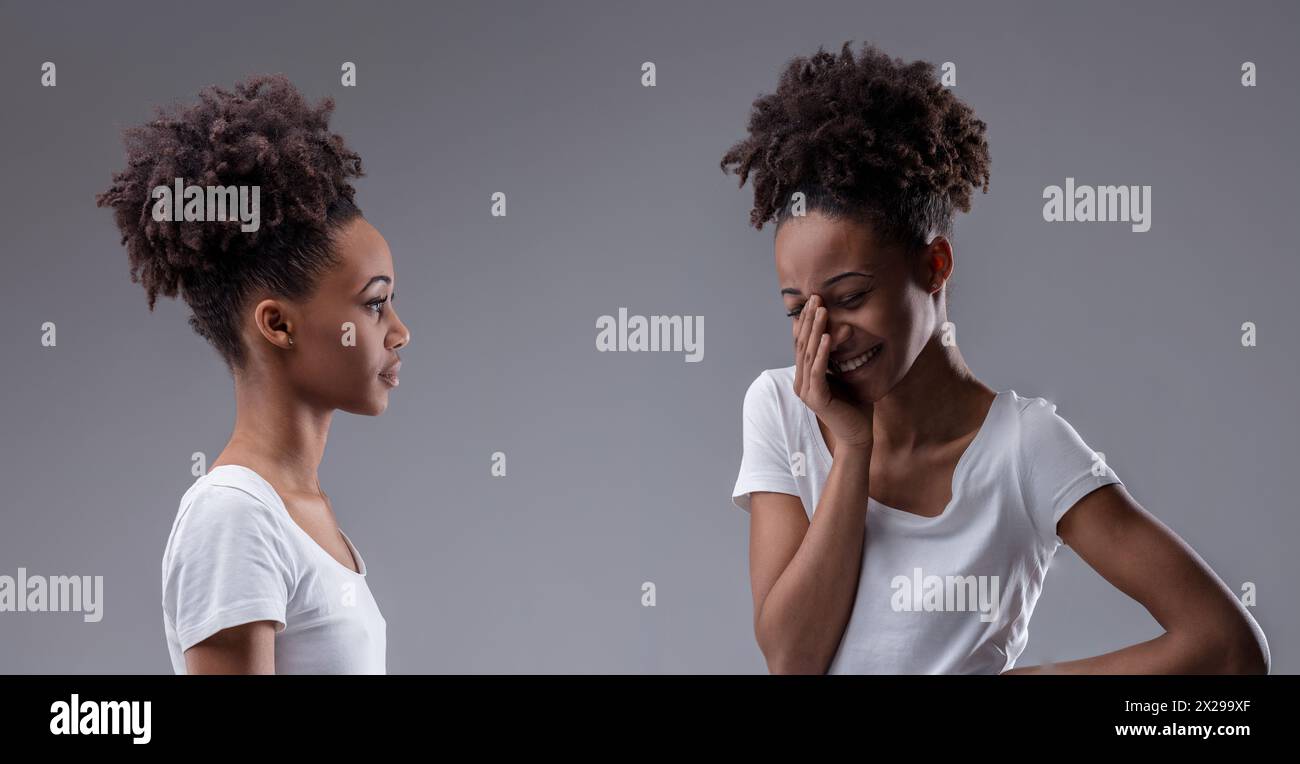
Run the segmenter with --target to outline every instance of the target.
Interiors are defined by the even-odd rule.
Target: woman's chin
[[[339,409],[347,413],[365,416],[378,416],[385,412],[389,403],[389,398],[387,390],[360,401],[351,403],[339,407]]]

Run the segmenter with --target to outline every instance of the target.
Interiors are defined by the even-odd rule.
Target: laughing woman
[[[747,135],[724,155],[722,168],[754,183],[753,227],[775,221],[775,262],[781,297],[792,322],[794,365],[762,372],[748,389],[743,406],[743,458],[732,501],[750,513],[750,567],[756,640],[773,673],[1011,673],[1028,637],[1028,623],[1056,548],[1064,542],[1112,585],[1142,604],[1165,630],[1154,639],[1098,656],[1058,664],[1014,669],[1014,673],[1267,673],[1270,658],[1263,633],[1232,592],[1188,545],[1134,501],[1119,478],[1046,400],[993,389],[974,377],[947,329],[947,287],[956,259],[950,239],[955,211],[969,212],[973,189],[988,189],[990,161],[984,123],[938,82],[928,62],[903,63],[866,44],[857,56],[846,42],[838,56],[824,51],[790,61],[774,93],[755,100]]]
[[[127,165],[97,202],[112,209],[129,256],[132,280],[143,284],[151,311],[158,295],[182,295],[192,312],[189,325],[216,348],[233,376],[236,405],[234,433],[211,467],[182,497],[162,559],[162,619],[175,673],[386,673],[386,623],[368,587],[366,563],[339,525],[317,477],[334,410],[376,416],[386,409],[409,333],[392,306],[396,278],[388,244],[357,208],[349,179],[362,174],[360,158],[327,128],[333,101],[311,106],[283,76],[265,76],[227,88],[207,87],[196,104],[165,112],[126,133]],[[237,187],[256,200],[259,219],[200,220],[197,203],[189,221],[167,214],[164,187]]]

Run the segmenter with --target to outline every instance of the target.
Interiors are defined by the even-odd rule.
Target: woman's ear
[[[294,346],[292,320],[288,315],[287,311],[280,301],[268,298],[262,300],[255,306],[253,318],[255,326],[262,337],[272,344],[283,349],[288,349]]]
[[[924,284],[940,286],[944,284],[950,276],[953,268],[953,254],[950,242],[943,236],[935,236],[926,247],[922,261],[925,265],[924,271],[921,275]]]

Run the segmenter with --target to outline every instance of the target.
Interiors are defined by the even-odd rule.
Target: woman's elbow
[[[1271,659],[1269,649],[1261,631],[1257,636],[1253,634],[1248,638],[1241,640],[1236,649],[1232,651],[1232,657],[1230,671],[1236,674],[1269,674],[1271,669]]]
[[[1271,669],[1271,655],[1264,633],[1249,613],[1243,613],[1232,636],[1225,641],[1226,648],[1221,651],[1222,669],[1224,673],[1237,674],[1269,674]]]
[[[823,662],[813,656],[802,654],[797,654],[792,651],[765,651],[764,655],[770,675],[817,675],[825,673],[823,666]]]
[[[799,674],[825,674],[825,661],[795,644],[790,639],[767,633],[760,628],[756,628],[755,633],[757,642],[770,674],[776,675]]]

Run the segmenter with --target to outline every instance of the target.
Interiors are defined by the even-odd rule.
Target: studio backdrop
[[[0,3],[0,215],[3,219],[0,576],[80,576],[103,587],[89,611],[0,612],[0,673],[170,673],[159,590],[160,559],[182,494],[223,447],[234,423],[234,388],[220,357],[188,327],[186,305],[164,298],[150,314],[109,213],[94,202],[123,164],[122,129],[148,121],[154,108],[262,73],[284,73],[310,100],[335,99],[331,125],[365,161],[356,200],[390,245],[410,344],[403,349],[401,383],[382,417],[336,414],[319,477],[342,527],[366,557],[368,583],[387,620],[388,673],[762,673],[748,572],[749,516],[730,501],[741,457],[741,401],[760,371],[793,365],[790,328],[773,264],[773,229],[748,226],[753,191],[719,169],[722,153],[744,134],[751,104],[794,56],[869,42],[902,59],[930,61],[987,125],[991,183],[956,220],[949,312],[964,359],[989,387],[1047,399],[1118,472],[1132,496],[1197,550],[1268,634],[1274,674],[1298,671],[1296,445],[1300,348],[1292,315],[1300,264],[1295,242],[1297,9],[1293,3],[641,2],[324,4],[229,1],[213,5]],[[1160,634],[1153,617],[1062,546],[1046,579],[1020,665],[1098,655]],[[1125,185],[1134,203],[1109,220],[1050,219],[1044,193]],[[678,320],[690,342],[648,351],[606,346],[637,317]]]

